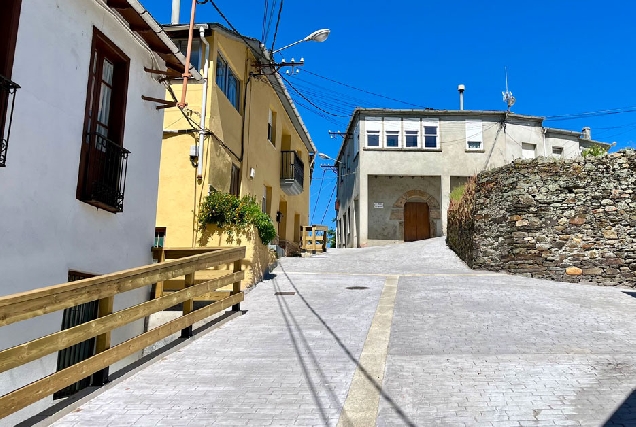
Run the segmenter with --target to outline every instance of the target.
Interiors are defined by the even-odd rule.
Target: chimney
[[[175,25],[179,24],[180,14],[180,0],[172,0],[172,7],[171,24]]]
[[[464,98],[463,94],[465,90],[465,86],[463,84],[459,84],[458,87],[460,103],[460,110],[464,110]]]
[[[592,139],[591,134],[591,128],[589,127],[584,127],[582,130],[582,134],[581,138],[586,140],[590,140]]]

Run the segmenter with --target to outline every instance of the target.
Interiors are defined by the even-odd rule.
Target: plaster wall
[[[143,67],[154,67],[150,53],[137,42],[110,13],[93,1],[77,0],[31,0],[23,1],[13,71],[14,78],[21,87],[17,94],[6,168],[0,169],[3,196],[0,200],[0,233],[2,240],[0,247],[0,295],[6,295],[66,282],[68,269],[103,274],[151,263],[150,248],[153,242],[163,112],[155,110],[155,104],[141,100],[141,95],[162,98],[165,89],[144,72]],[[76,194],[93,26],[102,31],[131,59],[125,124],[124,145],[131,153],[128,160],[124,212],[115,214],[97,209],[76,199]],[[62,311],[0,328],[0,350],[60,330]],[[55,371],[57,354],[53,354],[38,361],[0,375],[0,394],[4,394]],[[0,421],[0,426],[11,426],[51,404],[51,396],[39,402]],[[115,311],[147,300],[149,289],[144,288],[115,297]],[[144,331],[143,319],[112,332],[112,346]],[[134,355],[111,367],[111,372],[139,357]]]
[[[435,202],[428,201],[430,217],[432,237],[442,235],[442,226],[439,206],[441,199],[441,182],[440,177],[422,176],[369,176],[368,181],[368,240],[385,240],[404,241],[404,226],[403,203],[407,201],[427,201],[422,197],[431,196]]]
[[[588,143],[572,134],[558,132],[544,132],[541,121],[534,118],[506,117],[505,129],[501,122],[504,116],[467,112],[461,115],[436,115],[432,113],[421,117],[439,120],[438,138],[440,142],[437,149],[404,148],[404,122],[397,126],[400,130],[400,148],[383,148],[385,122],[380,133],[381,147],[366,147],[367,120],[373,118],[361,113],[352,128],[360,130],[357,157],[351,135],[344,141],[338,160],[345,163],[348,155],[356,159],[348,173],[340,172],[346,178],[338,183],[338,199],[340,207],[337,218],[340,222],[350,205],[359,200],[361,206],[373,206],[370,183],[372,176],[438,176],[441,182],[441,193],[440,198],[442,231],[445,230],[451,190],[469,176],[475,175],[482,171],[502,166],[522,156],[523,143],[535,145],[535,156],[552,155],[552,146],[563,147],[563,158],[572,158],[579,155],[579,147]],[[466,120],[482,120],[482,150],[469,150],[466,144]],[[371,210],[363,208],[357,220],[360,222],[356,246],[365,246],[368,240],[374,240],[371,229],[379,226],[371,224]],[[379,234],[396,236],[394,232]]]
[[[260,204],[266,187],[271,188],[267,212],[274,222],[274,226],[281,232],[280,239],[291,240],[297,237],[295,215],[299,216],[299,225],[308,225],[310,174],[309,152],[293,126],[272,86],[264,79],[257,77],[248,78],[250,72],[257,71],[251,67],[256,59],[244,44],[216,30],[206,38],[210,45],[207,109],[207,125],[214,135],[206,137],[203,152],[199,160],[203,163],[201,179],[196,180],[196,172],[189,159],[190,146],[198,142],[198,134],[172,136],[165,133],[162,156],[156,226],[166,227],[165,246],[247,246],[248,258],[261,259],[248,254],[258,254],[253,240],[229,241],[218,233],[212,238],[204,238],[197,229],[196,217],[201,201],[207,196],[210,186],[220,191],[228,192],[230,188],[232,163],[241,169],[240,195],[253,195]],[[281,150],[292,150],[297,152],[303,161],[305,169],[304,191],[300,195],[289,196],[280,188]],[[239,112],[216,84],[216,65],[219,52],[240,81]],[[164,124],[170,130],[189,128],[188,123],[175,108],[166,113]],[[188,86],[188,107],[197,113],[201,113],[202,84]],[[271,143],[267,137],[269,110],[276,112],[275,137]],[[249,270],[243,285],[252,284],[263,273]],[[282,217],[280,225],[275,222],[277,210],[286,203],[287,208]],[[175,82],[173,86],[175,93],[181,93],[181,85]],[[242,150],[243,125],[245,129],[245,143]],[[201,117],[193,113],[192,118],[198,123]],[[243,110],[244,96],[247,105]],[[254,177],[249,176],[253,167]]]

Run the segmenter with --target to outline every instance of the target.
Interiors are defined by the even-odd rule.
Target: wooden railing
[[[12,295],[0,297],[0,327],[99,299],[98,319],[42,337],[0,352],[0,374],[68,347],[95,337],[96,345],[95,355],[0,397],[0,418],[5,417],[92,374],[107,370],[110,365],[152,344],[181,330],[184,337],[191,336],[193,324],[230,307],[238,312],[244,296],[240,289],[240,283],[244,276],[241,266],[246,251],[244,247],[217,250],[160,263]],[[184,275],[187,288],[113,313],[114,295]],[[110,332],[115,329],[175,305],[183,302],[183,315],[178,318],[110,348]],[[229,297],[193,311],[193,297],[231,284],[233,289]],[[194,280],[195,272],[231,263],[233,268],[224,275],[196,284]]]
[[[316,253],[327,252],[327,237],[328,227],[321,225],[315,225],[311,226],[301,226],[301,249],[306,252]]]

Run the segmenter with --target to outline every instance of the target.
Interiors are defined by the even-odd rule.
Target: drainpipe
[[[205,29],[202,27],[199,28],[199,36],[202,42],[205,46],[204,66],[203,77],[203,85],[201,107],[201,116],[199,136],[198,153],[199,160],[197,167],[197,179],[201,179],[202,177],[203,155],[204,141],[206,133],[206,118],[207,100],[208,80],[209,60],[210,46],[205,37]]]

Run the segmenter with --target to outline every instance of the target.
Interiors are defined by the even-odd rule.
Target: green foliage
[[[328,240],[329,247],[333,247],[332,248],[336,246],[336,232],[334,229],[330,228],[327,232]]]
[[[466,188],[466,184],[464,184],[453,188],[453,189],[450,194],[450,200],[452,201],[459,202],[462,198],[464,194]]]
[[[581,155],[585,158],[590,157],[598,157],[606,155],[608,151],[608,148],[601,145],[596,144],[592,146],[583,150]]]
[[[244,196],[241,198],[228,194],[217,191],[212,191],[204,200],[201,205],[197,220],[198,220],[199,230],[203,231],[207,225],[215,225],[230,234],[249,234],[253,225],[256,228],[263,244],[267,244],[276,237],[276,230],[270,217],[261,211],[261,208],[253,196]]]

